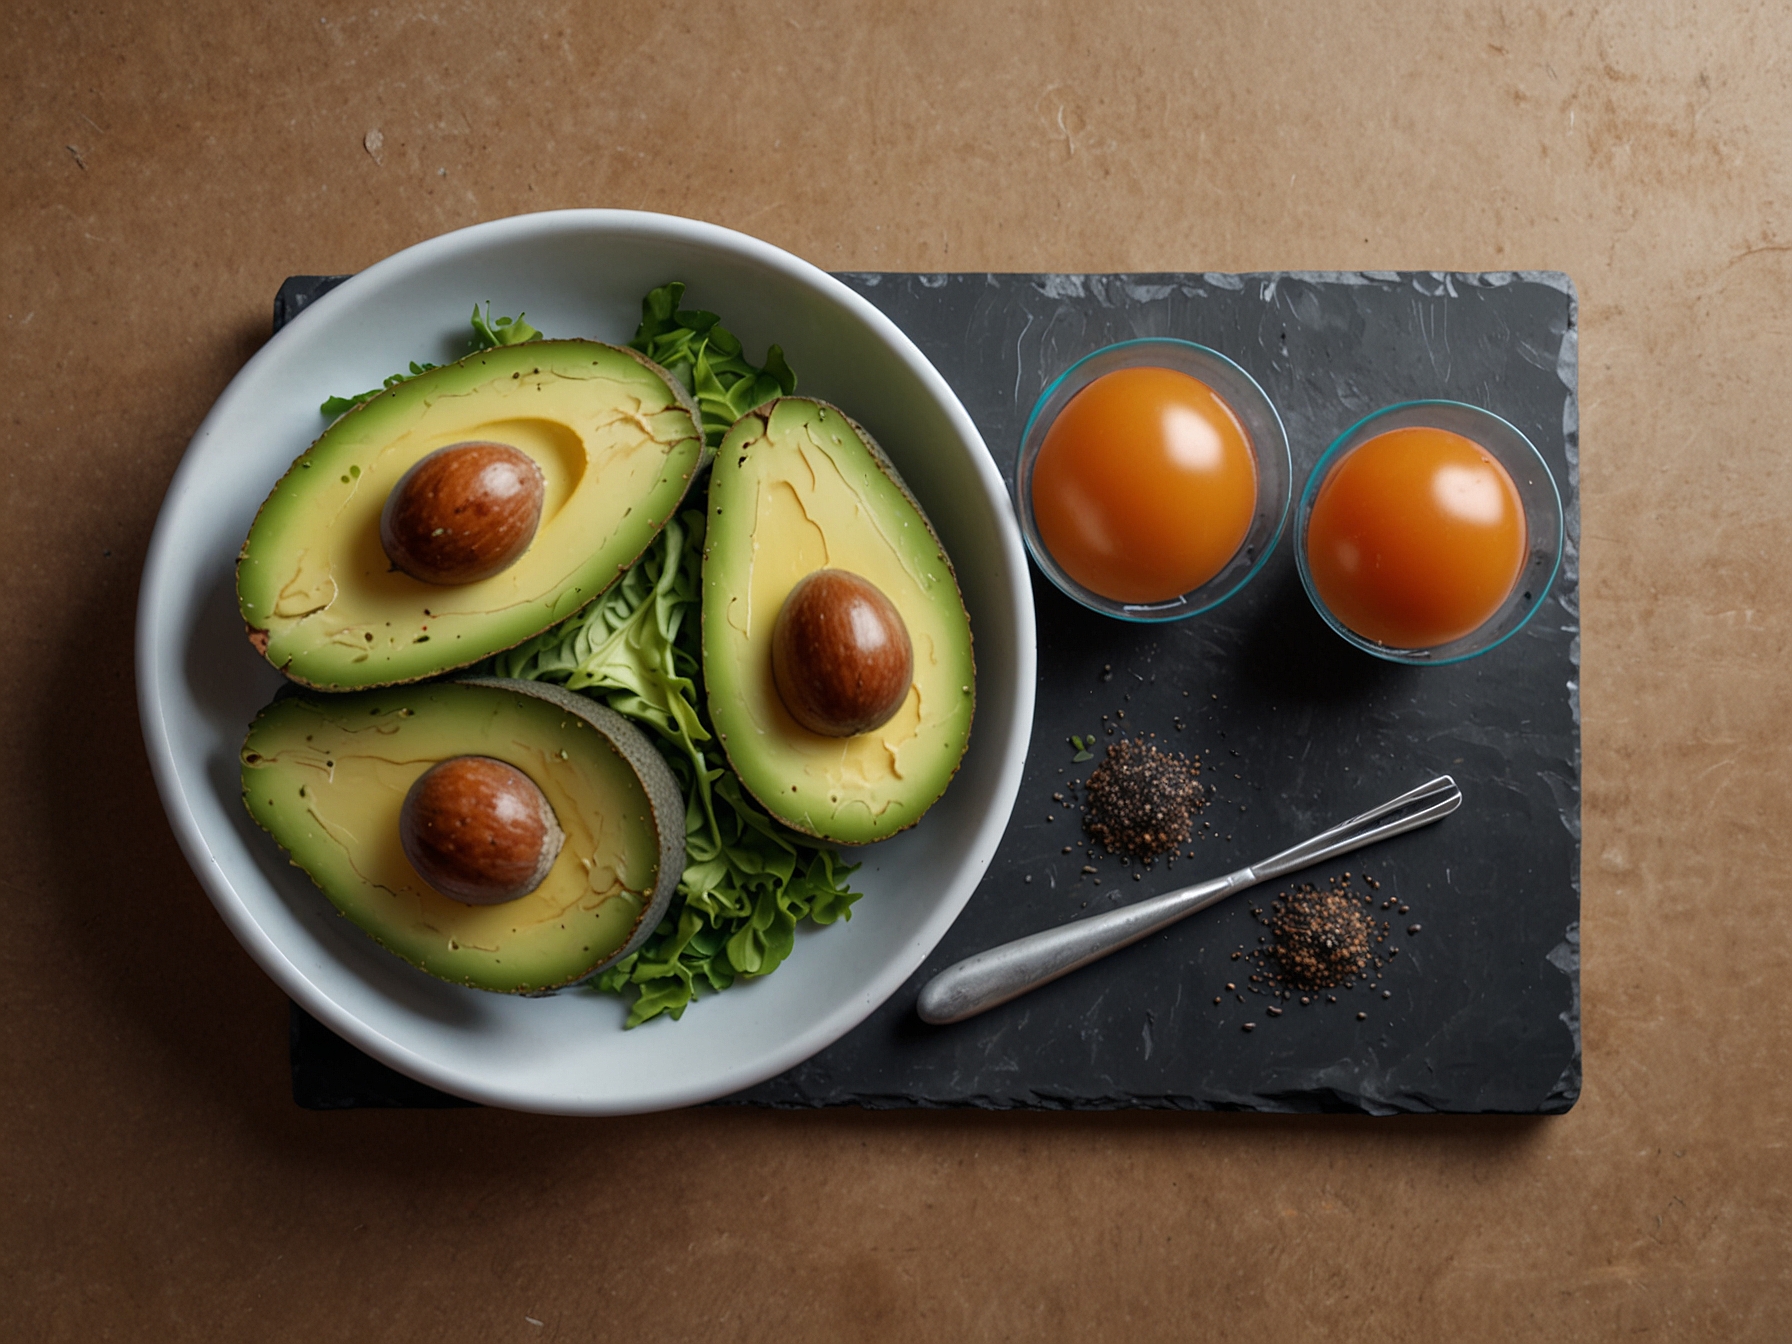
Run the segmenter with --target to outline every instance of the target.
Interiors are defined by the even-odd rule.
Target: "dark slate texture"
[[[1456,666],[1416,669],[1384,663],[1343,644],[1313,613],[1299,585],[1287,535],[1254,583],[1217,612],[1165,627],[1130,626],[1088,614],[1035,575],[1040,675],[1032,750],[1016,810],[995,860],[969,906],[914,979],[850,1035],[788,1073],[729,1099],[732,1104],[1079,1108],[1153,1107],[1298,1111],[1559,1113],[1580,1094],[1577,309],[1572,285],[1561,274],[1282,274],[1250,275],[845,275],[840,278],[896,320],[955,388],[1008,478],[1026,415],[1044,385],[1083,354],[1116,340],[1156,334],[1194,340],[1228,354],[1261,381],[1290,431],[1296,494],[1326,444],[1364,414],[1396,401],[1441,396],[1487,407],[1519,426],[1544,454],[1564,495],[1569,548],[1554,590],[1525,631],[1484,656]],[[1399,952],[1380,981],[1270,1018],[1246,978],[1231,952],[1254,946],[1263,931],[1252,915],[1288,882],[1240,897],[982,1017],[941,1029],[920,1023],[913,1004],[925,979],[963,956],[1036,929],[1241,866],[1446,770],[1461,783],[1466,803],[1453,818],[1303,876],[1372,875],[1411,912],[1388,915]],[[1074,764],[1068,737],[1114,728],[1199,754],[1218,793],[1194,859],[1146,870],[1060,852],[1081,833],[1052,797],[1096,763]],[[294,1009],[294,1099],[311,1106],[442,1104],[443,1099],[356,1053]],[[277,324],[335,282],[300,276],[281,289]]]
[[[445,1093],[393,1070],[341,1038],[293,1003],[289,1007],[289,1050],[294,1103],[310,1110],[377,1108],[443,1109],[473,1107],[479,1104]]]

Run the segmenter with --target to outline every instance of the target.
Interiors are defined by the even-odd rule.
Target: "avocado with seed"
[[[339,695],[289,694],[265,708],[252,725],[240,757],[244,801],[250,813],[347,918],[387,949],[436,977],[483,990],[537,996],[585,980],[641,946],[663,916],[684,868],[684,803],[673,773],[637,727],[585,697],[543,683],[470,679]],[[449,896],[425,879],[407,856],[404,812],[419,780],[441,763],[470,757],[499,761],[526,776],[549,807],[558,850],[545,856],[546,875],[523,895],[480,904],[481,896]]]
[[[487,350],[405,381],[341,416],[286,472],[263,505],[241,550],[236,577],[240,610],[255,646],[290,679],[325,690],[351,690],[415,681],[471,664],[535,635],[590,602],[630,566],[675,511],[708,456],[696,404],[670,374],[635,351],[593,341],[556,339]],[[415,468],[434,453],[473,446],[514,450],[540,471],[535,514],[500,538],[496,573],[461,556],[462,583],[389,553],[393,529],[388,503]],[[423,526],[413,547],[453,528],[459,516],[444,513],[437,527]]]
[[[876,442],[837,408],[815,400],[787,396],[761,407],[738,421],[718,449],[709,491],[709,516],[703,559],[703,666],[711,716],[730,763],[745,786],[772,814],[799,831],[839,843],[861,844],[886,838],[914,824],[949,786],[968,743],[975,698],[971,629],[952,566],[926,517]],[[895,709],[870,729],[837,736],[804,727],[781,695],[774,666],[774,631],[786,602],[806,577],[833,570],[869,584],[895,609],[913,652],[910,681],[889,698]],[[867,684],[884,671],[867,667]]]

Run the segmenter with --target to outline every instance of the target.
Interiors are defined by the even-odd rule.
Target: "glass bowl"
[[[1275,546],[1287,517],[1291,496],[1292,467],[1287,436],[1275,407],[1252,376],[1230,359],[1199,344],[1170,338],[1139,338],[1107,346],[1079,360],[1043,390],[1024,429],[1015,477],[1016,512],[1028,550],[1043,573],[1064,593],[1091,610],[1120,619],[1137,622],[1174,621],[1213,609],[1237,592],[1260,570]],[[1249,439],[1257,469],[1257,501],[1250,527],[1233,557],[1207,582],[1173,599],[1149,603],[1124,602],[1098,594],[1076,581],[1055,561],[1039,533],[1032,502],[1033,470],[1048,430],[1069,401],[1096,379],[1122,368],[1141,366],[1172,369],[1198,379],[1220,396],[1238,418]]]
[[[1453,401],[1423,400],[1396,404],[1364,417],[1334,441],[1309,474],[1296,513],[1295,538],[1297,568],[1303,585],[1316,610],[1332,629],[1354,646],[1382,659],[1413,665],[1442,665],[1474,657],[1502,643],[1525,625],[1546,597],[1559,567],[1563,546],[1563,512],[1555,480],[1535,447],[1522,432],[1502,418],[1484,409]],[[1424,648],[1398,648],[1369,639],[1348,628],[1333,614],[1317,590],[1308,562],[1308,532],[1315,499],[1329,474],[1344,457],[1370,439],[1393,430],[1424,427],[1442,429],[1458,434],[1486,450],[1503,466],[1516,487],[1524,513],[1528,546],[1523,564],[1504,602],[1475,630],[1456,639]]]

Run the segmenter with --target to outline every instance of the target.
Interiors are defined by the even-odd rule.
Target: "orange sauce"
[[[1442,429],[1415,427],[1390,431],[1367,440],[1335,463],[1319,488],[1309,517],[1306,543],[1309,572],[1319,597],[1342,624],[1367,639],[1399,649],[1426,649],[1466,636],[1486,622],[1504,603],[1522,570],[1528,545],[1523,506],[1509,473],[1489,452],[1469,439]]]
[[[1044,547],[1072,579],[1099,595],[1121,602],[1147,603],[1171,600],[1206,583],[1232,559],[1250,529],[1258,498],[1256,461],[1248,435],[1228,404],[1208,385],[1178,370],[1131,366],[1103,375],[1078,392],[1063,408],[1043,438],[1030,486],[1035,519]]]

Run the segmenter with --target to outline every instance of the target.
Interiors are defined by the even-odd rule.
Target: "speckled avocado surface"
[[[585,605],[626,571],[676,509],[707,456],[695,404],[671,376],[635,351],[591,341],[539,341],[487,350],[405,381],[339,418],[287,471],[264,503],[241,550],[237,573],[239,605],[251,639],[272,663],[295,681],[321,689],[348,690],[413,681],[465,666],[529,638]],[[527,552],[501,572],[473,583],[429,584],[396,569],[380,543],[380,515],[389,494],[412,466],[437,449],[471,440],[511,445],[534,461],[545,480],[541,520]]]
[[[243,798],[249,811],[346,917],[390,951],[441,979],[477,988],[517,994],[543,994],[587,979],[641,945],[663,915],[684,867],[684,807],[675,777],[645,736],[626,720],[588,699],[542,683],[471,679],[340,695],[293,694],[273,702],[254,721],[241,753]],[[414,870],[401,847],[400,812],[412,783],[434,764],[463,754],[490,757],[518,768],[542,790],[566,839],[543,883],[523,897],[493,905],[466,905],[436,891]]]
[[[775,816],[801,832],[840,843],[863,845],[912,826],[947,789],[968,744],[975,701],[975,675],[970,624],[949,559],[924,515],[875,441],[839,409],[808,398],[785,397],[741,418],[721,444],[712,473],[703,567],[703,653],[709,708],[729,760],[747,789]],[[803,578],[823,568],[847,571],[873,583],[898,610],[913,645],[913,681],[893,716],[877,727],[849,738],[822,736],[800,725],[780,698],[773,676],[772,634],[784,601]]]

